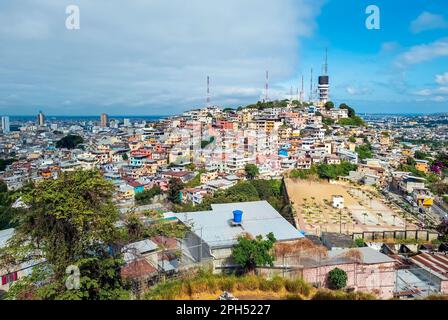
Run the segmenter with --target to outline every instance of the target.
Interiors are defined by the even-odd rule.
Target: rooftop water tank
[[[242,221],[242,219],[243,211],[239,210],[234,210],[233,213],[233,222],[236,223],[241,223]]]

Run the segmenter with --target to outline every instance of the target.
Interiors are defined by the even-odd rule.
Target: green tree
[[[334,108],[334,103],[331,101],[327,101],[324,106],[326,110],[330,110]]]
[[[248,272],[253,272],[257,266],[264,266],[268,265],[273,266],[274,258],[272,251],[274,245],[276,241],[273,233],[269,233],[264,240],[261,234],[254,239],[247,235],[241,236],[238,238],[238,242],[235,246],[232,251],[232,257],[235,263],[241,266]]]
[[[135,195],[135,199],[138,205],[145,205],[150,204],[152,199],[157,195],[161,194],[162,193],[161,189],[158,185],[154,185],[151,189],[147,190],[145,190],[136,194]]]
[[[348,111],[348,116],[351,118],[355,116],[356,114],[355,110],[346,104],[345,103],[341,103],[343,104],[340,104],[339,108],[342,109],[347,109]]]
[[[119,241],[118,232],[115,225],[118,220],[118,211],[112,201],[114,186],[104,179],[98,170],[63,172],[57,180],[45,180],[23,191],[22,199],[28,208],[15,217],[18,222],[13,236],[8,244],[0,253],[0,266],[4,266],[43,259],[46,272],[39,274],[39,280],[43,285],[29,287],[28,293],[36,291],[32,298],[41,299],[67,299],[72,298],[85,299],[118,298],[125,294],[120,282],[119,266],[123,263],[120,254],[112,250]],[[64,284],[67,277],[66,268],[72,265],[78,266],[85,273],[80,282],[86,284],[79,289],[69,292]],[[19,279],[18,288],[23,284]],[[24,278],[25,283],[30,278]]]
[[[73,149],[77,147],[78,145],[83,143],[84,142],[83,138],[77,135],[68,135],[57,141],[56,146],[58,148]]]
[[[176,178],[173,178],[169,180],[168,193],[168,198],[172,203],[176,204],[180,204],[181,202],[180,191],[184,188],[184,184],[183,183],[180,179]]]
[[[373,157],[372,147],[369,143],[367,144],[361,145],[356,147],[355,150],[358,154],[360,160],[368,159]]]
[[[254,164],[246,164],[245,167],[245,172],[247,179],[253,180],[254,179],[258,176],[259,172],[259,171],[258,167]]]
[[[328,275],[328,279],[330,284],[333,289],[335,289],[339,290],[345,288],[347,284],[348,276],[347,278],[347,273],[343,270],[339,268],[335,268],[329,272]]]

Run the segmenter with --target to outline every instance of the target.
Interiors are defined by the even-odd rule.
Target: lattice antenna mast
[[[326,47],[325,52],[325,56],[324,71],[324,75],[327,75],[328,73],[328,51]]]
[[[304,97],[304,77],[302,73],[301,85],[300,100],[301,103],[303,103]]]
[[[210,107],[211,105],[210,89],[210,78],[211,77],[207,76],[207,101],[206,99],[207,103],[207,107]]]
[[[313,98],[313,69],[311,68],[310,86],[310,90],[309,101],[312,102]]]
[[[269,94],[268,96],[269,88],[269,71],[266,71],[265,78],[265,100],[266,102],[269,101]]]

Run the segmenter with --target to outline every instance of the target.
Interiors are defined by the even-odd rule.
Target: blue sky
[[[172,114],[205,105],[206,76],[210,74],[212,102],[219,105],[234,107],[251,103],[263,98],[264,72],[270,70],[270,98],[289,98],[290,86],[297,87],[302,74],[305,78],[305,94],[309,91],[309,75],[311,66],[317,75],[321,70],[325,48],[328,48],[331,97],[336,103],[346,102],[361,112],[411,113],[448,111],[448,7],[445,0],[274,0],[261,2],[257,0],[190,0],[134,0],[125,4],[118,0],[20,0],[2,0],[0,8],[0,113],[14,115],[34,114],[41,110],[50,115],[93,115],[101,113],[139,115]],[[69,31],[65,27],[65,7],[72,4],[80,7],[81,29]],[[372,4],[380,8],[381,30],[369,30],[365,27],[366,7]]]

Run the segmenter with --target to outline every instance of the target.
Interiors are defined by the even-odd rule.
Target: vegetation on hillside
[[[273,233],[269,233],[264,240],[260,234],[254,238],[251,236],[246,234],[239,237],[237,243],[232,250],[232,258],[234,262],[242,267],[248,273],[254,272],[255,268],[261,266],[271,266],[272,268],[275,258],[273,252],[273,248],[276,241]]]
[[[15,216],[17,223],[14,234],[8,244],[0,253],[0,267],[31,261],[45,261],[44,267],[35,269],[32,274],[15,282],[6,298],[13,299],[119,299],[127,297],[127,292],[123,288],[119,272],[123,262],[120,254],[111,250],[117,240],[118,234],[115,224],[118,218],[118,211],[112,202],[113,184],[104,180],[99,171],[77,171],[61,174],[57,180],[46,180],[24,191],[21,198],[29,208]],[[78,267],[82,275],[78,289],[68,290],[66,284],[69,275],[65,270],[70,266]]]
[[[75,149],[76,147],[84,142],[83,138],[77,135],[68,135],[56,142],[56,147],[58,148],[71,149]]]
[[[356,146],[355,150],[358,154],[359,160],[363,160],[368,159],[373,157],[372,147],[370,143],[369,143],[358,146]]]
[[[151,204],[153,198],[157,195],[161,194],[162,192],[159,186],[155,184],[151,189],[142,191],[143,192],[137,193],[135,195],[135,199],[137,204],[140,205],[144,205]]]
[[[221,274],[217,275],[207,271],[200,270],[197,274],[185,277],[181,279],[168,281],[157,285],[147,292],[144,296],[145,299],[152,300],[193,299],[216,299],[222,292],[227,291],[232,293],[238,297],[241,293],[247,295],[249,291],[251,299],[264,298],[278,299],[315,300],[376,300],[376,295],[360,292],[346,292],[339,290],[320,289],[316,290],[312,286],[301,279],[288,279],[276,276],[271,279],[267,279],[261,276],[253,275],[244,275],[242,276]]]
[[[0,159],[0,171],[4,171],[8,165],[10,165],[18,160],[14,158],[9,158],[7,159]]]

